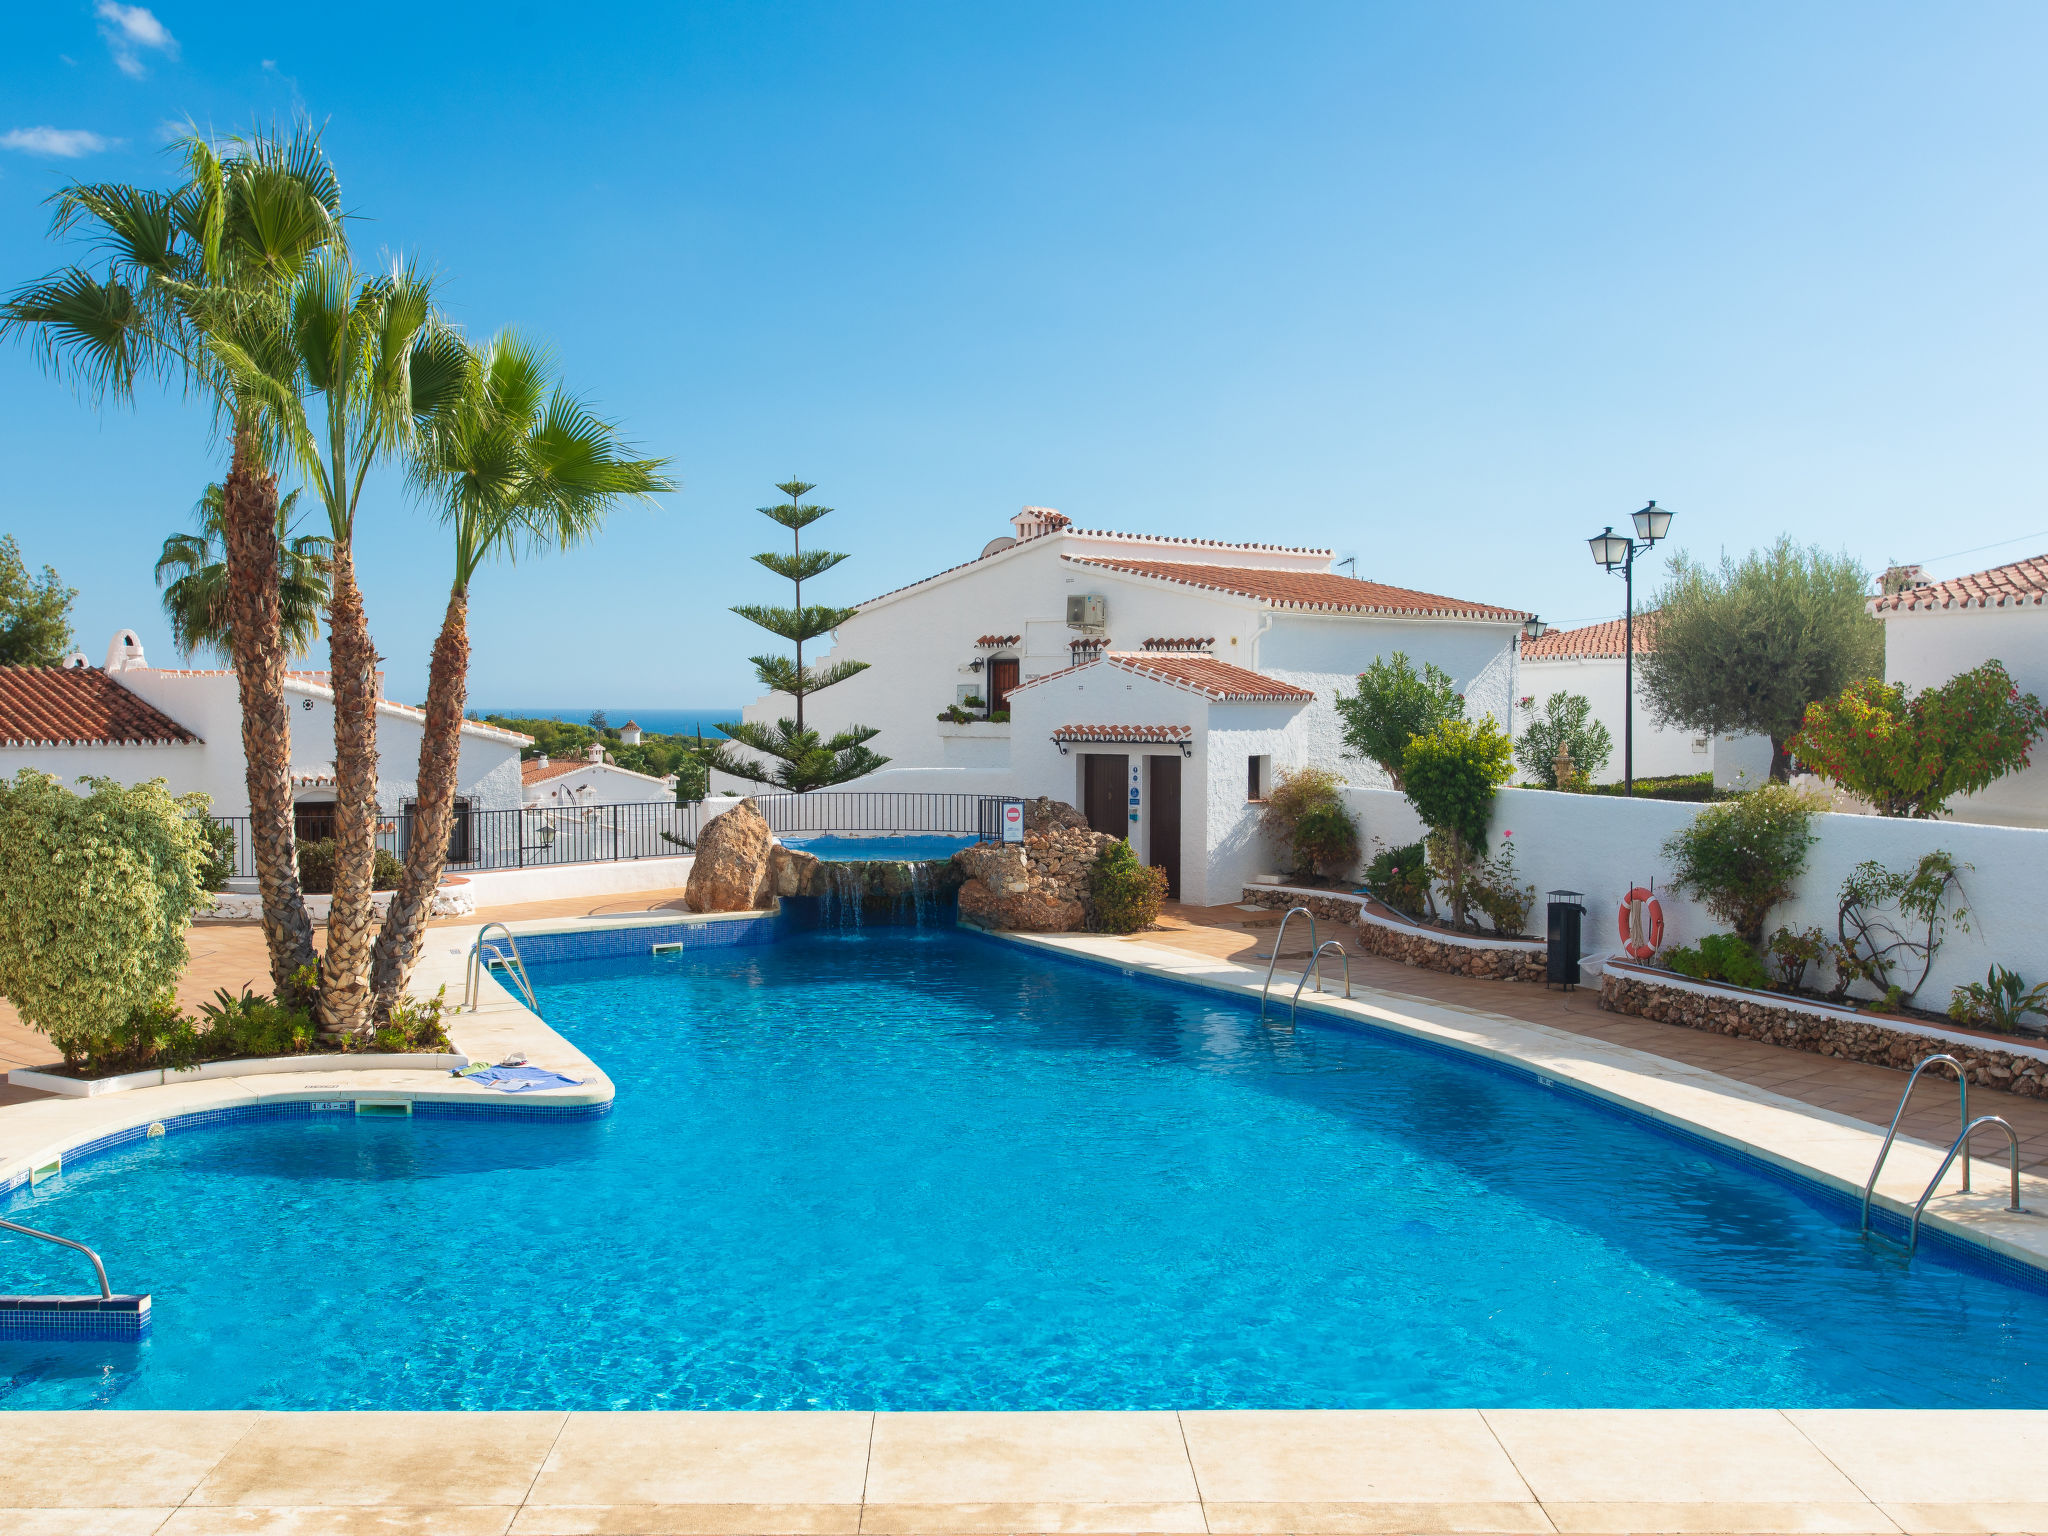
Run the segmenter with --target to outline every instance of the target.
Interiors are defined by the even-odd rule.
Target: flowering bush
[[[2034,695],[2020,693],[1999,661],[1994,660],[1917,694],[1904,685],[1869,678],[1850,684],[1837,698],[1809,704],[1801,730],[1788,745],[1804,766],[1870,802],[1883,816],[1938,817],[1952,797],[1980,790],[2004,775],[2029,764],[2031,744],[2048,726],[2048,713]]]
[[[1813,796],[1772,781],[1734,800],[1706,806],[1689,825],[1667,840],[1662,851],[1674,864],[1674,886],[1700,899],[1714,915],[1730,923],[1751,947],[1761,946],[1764,923],[1771,908],[1791,896],[1815,838],[1810,821],[1818,806]]]
[[[1506,935],[1524,934],[1536,897],[1535,886],[1519,882],[1515,866],[1512,831],[1506,831],[1491,856],[1476,863],[1469,885],[1471,902],[1487,916],[1496,932]]]
[[[1423,844],[1419,842],[1408,846],[1380,849],[1369,864],[1364,882],[1374,896],[1396,910],[1412,916],[1422,916],[1427,908],[1433,913],[1433,902],[1430,894],[1431,876]]]

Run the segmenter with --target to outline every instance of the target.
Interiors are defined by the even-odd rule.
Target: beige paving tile
[[[1125,1533],[1169,1533],[1186,1536],[1205,1531],[1202,1507],[1194,1501],[1157,1503],[1085,1502],[1017,1502],[866,1505],[860,1528],[864,1536],[956,1536],[1022,1532],[1037,1533],[1085,1533],[1089,1536],[1121,1536]]]
[[[1862,1502],[1682,1502],[1678,1503],[1617,1501],[1592,1503],[1544,1503],[1544,1510],[1562,1536],[1639,1536],[1643,1533],[1672,1533],[1676,1536],[1872,1536],[1872,1532],[1892,1536],[1897,1529],[1876,1507]]]
[[[547,1506],[530,1504],[519,1511],[513,1526],[514,1536],[842,1536],[860,1531],[860,1505],[679,1504],[671,1505]]]
[[[524,1499],[565,1421],[565,1413],[434,1412],[264,1414],[191,1497],[189,1504],[292,1509],[320,1506],[389,1506],[395,1509],[443,1509],[459,1506],[516,1506]]]
[[[380,1506],[364,1507],[267,1508],[187,1507],[174,1512],[159,1536],[504,1536],[516,1511],[513,1506],[476,1506],[429,1508]]]
[[[1224,1536],[1262,1536],[1266,1533],[1300,1533],[1304,1536],[1377,1536],[1382,1533],[1516,1533],[1549,1533],[1554,1529],[1539,1505],[1532,1502],[1491,1503],[1454,1501],[1403,1502],[1288,1502],[1220,1503],[1206,1500],[1203,1506],[1209,1531]]]
[[[537,1506],[656,1505],[836,1505],[858,1510],[865,1479],[873,1415],[863,1412],[621,1412],[571,1414],[527,1500]]]
[[[1042,1504],[1119,1503],[1137,1506],[1199,1500],[1177,1416],[1170,1412],[1072,1412],[1010,1413],[954,1412],[876,1414],[866,1487],[869,1504]]]
[[[24,1411],[4,1415],[4,1441],[0,1441],[0,1508],[72,1509],[169,1507],[182,1503],[224,1456],[261,1420],[255,1412],[108,1411],[104,1412]]]
[[[1997,1533],[2048,1532],[2048,1502],[1978,1504],[1963,1502],[1934,1504],[1888,1504],[1879,1506],[1909,1536],[1993,1536]]]
[[[1791,1410],[1784,1415],[1856,1484],[1864,1495],[1881,1504],[1961,1506],[2008,1503],[2031,1504],[2038,1510],[2048,1502],[2048,1411],[1992,1410]],[[2032,1525],[2048,1524],[2037,1516]]]
[[[1201,1496],[1210,1507],[1245,1503],[1419,1504],[1449,1502],[1535,1505],[1534,1497],[1480,1414],[1473,1410],[1373,1411],[1184,1412],[1180,1416]]]
[[[1488,1410],[1483,1414],[1530,1488],[1556,1520],[1559,1507],[1612,1503],[1649,1507],[1691,1503],[1725,1505],[1864,1505],[1867,1499],[1791,1422],[1775,1410],[1673,1411],[1608,1411]],[[1793,1524],[1765,1528],[1795,1530],[1805,1527]],[[1726,1529],[1759,1529],[1746,1523]]]
[[[153,1536],[172,1512],[169,1508],[0,1508],[0,1531],[10,1536]]]

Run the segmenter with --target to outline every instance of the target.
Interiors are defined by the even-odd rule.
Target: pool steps
[[[99,1254],[81,1242],[10,1221],[0,1220],[0,1229],[83,1252],[93,1265],[99,1288],[99,1295],[0,1295],[0,1341],[54,1340],[135,1342],[148,1333],[151,1319],[150,1295],[114,1294]]]

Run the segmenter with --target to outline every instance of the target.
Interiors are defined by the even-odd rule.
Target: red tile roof
[[[1916,587],[1873,599],[1869,606],[1872,613],[1945,610],[1956,608],[1992,608],[2040,606],[2048,599],[2048,554],[1941,582]]]
[[[0,666],[0,743],[9,746],[39,745],[182,744],[197,742],[198,738],[97,668]]]
[[[1163,654],[1121,652],[1091,658],[1070,667],[1027,680],[1011,690],[1013,694],[1085,668],[1108,665],[1207,696],[1211,700],[1232,702],[1255,701],[1309,702],[1315,693],[1203,655]]]
[[[1176,744],[1193,741],[1193,729],[1184,725],[1144,726],[1067,724],[1059,727],[1052,733],[1055,741]]]
[[[1576,659],[1621,658],[1625,651],[1624,621],[1617,619],[1575,629],[1551,632],[1536,640],[1522,642],[1521,657],[1526,662]],[[1639,656],[1654,650],[1651,635],[1651,614],[1638,614],[1634,625],[1634,650]]]
[[[977,647],[990,648],[998,648],[1018,643],[1021,638],[1019,635],[1002,635],[986,634],[979,637],[976,642]]]
[[[1157,561],[1138,561],[1099,557],[1062,556],[1075,563],[1261,600],[1282,608],[1310,611],[1376,613],[1519,623],[1529,616],[1525,613],[1328,573]]]
[[[1215,637],[1148,637],[1142,641],[1142,648],[1146,651],[1205,651],[1214,645]]]
[[[1043,537],[1066,536],[1129,539],[1154,544],[1228,551],[1240,550],[1302,555],[1329,556],[1334,552],[1326,548],[1301,547],[1252,542],[1234,543],[1207,539],[1125,533],[1121,531],[1063,527],[1046,531],[1034,538],[1001,544],[1000,548],[985,549],[980,555],[866,600],[857,606],[864,608],[950,575],[986,560],[1036,545]]]
[[[586,759],[570,759],[542,761],[538,759],[524,760],[521,764],[522,787],[528,787],[593,765]]]

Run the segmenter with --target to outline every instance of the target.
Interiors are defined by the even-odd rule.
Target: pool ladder
[[[1312,952],[1294,991],[1290,1018],[1297,1016],[1300,993],[1313,972],[1319,994],[1323,990],[1320,966],[1325,950],[1335,950],[1344,963],[1344,997],[1351,998],[1351,983],[1348,954],[1337,940],[1318,942],[1314,914],[1304,906],[1294,906],[1284,914],[1269,958],[1269,967],[1261,990],[1261,1018],[1265,1017],[1269,992],[1289,921],[1297,913],[1307,918]]]
[[[463,1007],[467,1012],[480,1009],[480,977],[487,968],[505,969],[510,971],[529,1009],[538,1014],[538,1006],[514,936],[503,921],[494,921],[484,925],[480,930],[469,959]],[[493,928],[502,933],[509,955],[494,942],[487,944],[487,938]]]
[[[70,1248],[85,1254],[94,1267],[102,1300],[111,1300],[113,1295],[103,1263],[96,1252],[82,1243],[5,1220],[0,1220],[0,1228]]]
[[[1970,1119],[1967,1098],[1967,1073],[1964,1064],[1952,1054],[1939,1053],[1920,1060],[1912,1071],[1862,1194],[1860,1226],[1865,1233],[1870,1230],[1869,1212],[1875,1186],[1913,1092],[1923,1072],[1936,1065],[1946,1065],[1955,1071],[1959,1090],[1959,1133],[1913,1209],[1909,1231],[1908,1252],[1916,1250],[1918,1232],[1925,1206],[1959,1154],[1962,1160],[1961,1192],[1972,1192],[1968,1145],[1971,1135],[1980,1129],[1996,1126],[2007,1135],[2009,1146],[2010,1180],[2009,1211],[2022,1211],[2019,1195],[2019,1144],[2016,1132],[2007,1120],[1994,1114]]]

